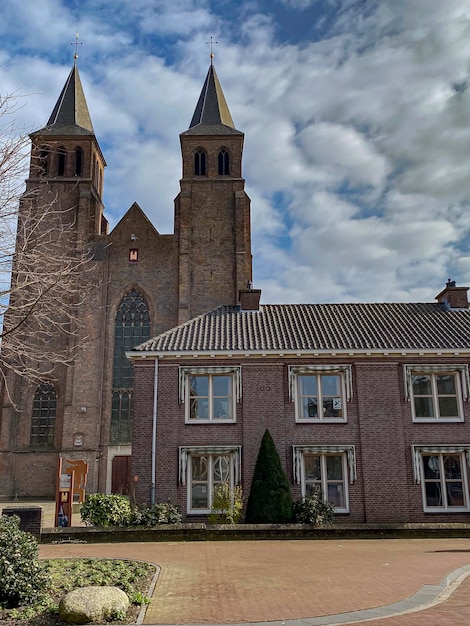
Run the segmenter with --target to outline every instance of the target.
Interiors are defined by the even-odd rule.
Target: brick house
[[[178,503],[189,521],[204,518],[210,510],[212,489],[220,480],[241,485],[247,497],[264,429],[269,428],[290,481],[294,498],[319,489],[335,506],[337,519],[355,523],[467,521],[470,509],[469,476],[470,449],[469,360],[470,314],[466,289],[449,281],[434,303],[259,305],[260,290],[246,289],[240,293],[240,305],[218,307],[148,341],[128,353],[135,367],[135,399],[132,468],[136,498],[144,502],[171,500]]]

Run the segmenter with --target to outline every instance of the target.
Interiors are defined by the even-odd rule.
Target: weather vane
[[[211,65],[213,64],[213,60],[214,56],[213,51],[213,45],[219,43],[216,41],[214,41],[212,35],[209,42],[204,42],[207,44],[205,45],[210,45],[210,53]]]
[[[75,45],[74,64],[76,64],[78,57],[78,47],[79,45],[83,45],[83,42],[80,42],[78,41],[79,37],[78,32],[76,33],[75,42],[71,42],[70,45]]]

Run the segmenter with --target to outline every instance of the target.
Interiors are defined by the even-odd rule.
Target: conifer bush
[[[27,605],[34,605],[41,602],[50,584],[50,578],[43,568],[38,558],[38,544],[34,536],[19,529],[20,519],[16,516],[1,515],[0,520],[0,607],[9,608],[15,608]]]
[[[293,519],[293,505],[289,482],[282,466],[281,461],[273,440],[267,429],[263,436],[254,471],[246,513],[246,523],[291,523]]]

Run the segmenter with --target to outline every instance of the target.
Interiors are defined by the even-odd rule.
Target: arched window
[[[58,160],[57,175],[59,176],[63,176],[65,175],[66,167],[66,152],[65,148],[61,147],[58,150]]]
[[[54,446],[54,442],[56,418],[57,401],[57,397],[55,389],[51,383],[45,382],[38,386],[34,395],[31,427],[30,442],[31,446],[44,447]]]
[[[42,175],[46,176],[48,174],[49,166],[49,149],[47,148],[42,148],[40,152],[39,159],[39,174]]]
[[[81,147],[77,146],[75,149],[75,176],[82,176],[83,168],[83,151]]]
[[[206,153],[202,150],[198,150],[195,154],[194,167],[194,171],[195,175],[202,175],[200,176],[206,175]]]
[[[113,374],[112,406],[110,442],[122,444],[130,443],[131,439],[132,411],[132,397],[134,373],[132,363],[125,357],[125,352],[150,338],[150,316],[148,306],[142,294],[132,289],[121,301],[115,319],[115,328]]]
[[[218,174],[221,175],[229,175],[229,156],[228,152],[223,149],[219,152],[218,157]]]

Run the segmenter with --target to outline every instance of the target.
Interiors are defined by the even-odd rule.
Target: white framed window
[[[348,482],[352,484],[356,478],[355,446],[293,446],[294,462],[294,480],[301,485],[301,492],[304,497],[316,493],[321,493],[324,501],[331,502],[334,506],[336,513],[349,513],[349,505]]]
[[[232,488],[239,483],[240,469],[240,456],[241,448],[237,446],[232,447],[228,446],[209,446],[205,447],[180,448],[180,482],[187,485],[187,514],[208,514],[211,510],[215,488],[219,485],[226,483]]]
[[[416,422],[455,422],[464,420],[463,405],[463,399],[467,397],[467,383],[468,371],[467,366],[463,366],[447,368],[439,366],[405,366],[405,373],[407,392],[407,399],[411,401],[412,409],[412,419]]]
[[[352,390],[351,381],[351,366],[330,366],[320,365],[318,366],[290,366],[289,371],[291,399],[295,401],[296,422],[347,422],[346,402],[351,399]]]
[[[181,367],[180,372],[180,400],[185,403],[185,423],[219,423],[236,421],[236,402],[240,401],[241,396],[240,367],[197,367],[191,368]]]
[[[421,483],[422,488],[423,508],[424,512],[460,512],[470,510],[470,506],[468,490],[468,476],[467,469],[469,458],[470,446],[414,446],[414,462],[416,482]]]

